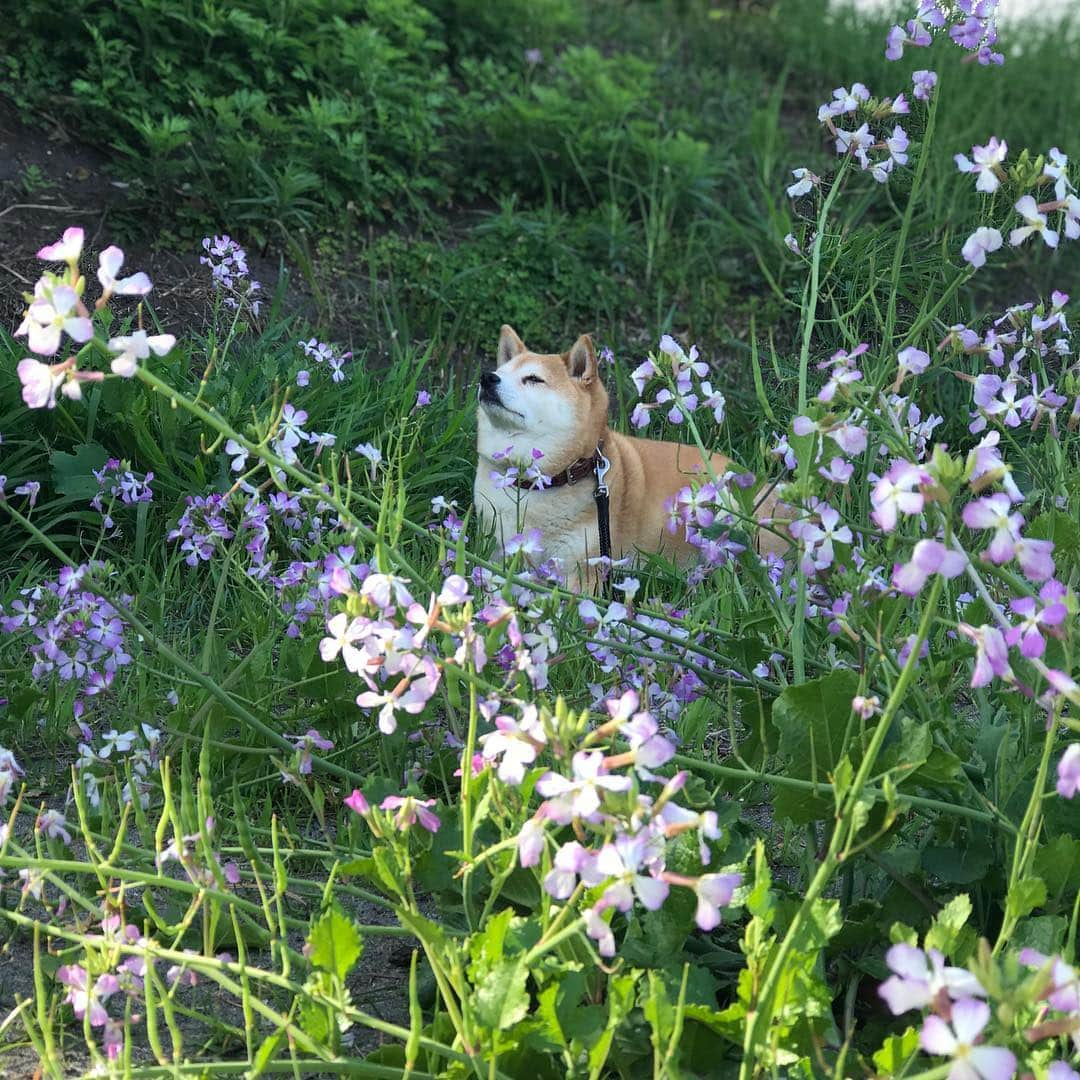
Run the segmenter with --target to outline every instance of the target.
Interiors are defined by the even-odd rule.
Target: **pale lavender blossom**
[[[950,1023],[936,1015],[927,1016],[919,1035],[920,1046],[928,1053],[953,1058],[954,1063],[949,1075],[950,1080],[1011,1080],[1016,1070],[1016,1058],[1008,1049],[978,1044],[978,1040],[991,1017],[990,1007],[985,1002],[972,998],[962,998],[952,1003]]]

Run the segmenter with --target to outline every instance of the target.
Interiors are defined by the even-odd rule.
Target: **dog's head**
[[[487,456],[513,446],[515,454],[527,460],[533,448],[544,453],[543,467],[545,471],[565,468],[573,460],[591,453],[607,424],[608,395],[599,376],[595,350],[589,335],[582,335],[567,353],[543,354],[529,351],[513,329],[504,325],[500,332],[496,370],[483,373],[478,386],[479,413],[478,422],[480,455]]]

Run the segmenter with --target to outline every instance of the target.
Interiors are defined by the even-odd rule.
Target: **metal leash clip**
[[[605,482],[605,477],[610,468],[610,462],[598,446],[597,451],[598,459],[595,466],[595,472],[597,481],[596,492],[599,494],[607,495],[609,490]]]

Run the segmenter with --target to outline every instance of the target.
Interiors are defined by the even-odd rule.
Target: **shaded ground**
[[[201,328],[207,320],[211,295],[209,273],[199,262],[198,243],[182,254],[156,249],[131,231],[130,222],[140,213],[127,185],[112,176],[108,155],[77,140],[61,126],[36,119],[32,124],[24,123],[14,105],[0,96],[0,324],[14,331],[24,307],[22,293],[31,290],[43,267],[33,254],[42,246],[57,239],[65,227],[77,224],[86,230],[88,252],[95,255],[102,248],[116,242],[126,250],[126,269],[146,271],[155,283],[152,305],[164,328]],[[253,276],[262,283],[265,295],[271,295],[279,277],[280,262],[249,250],[249,263]],[[302,308],[305,299],[291,278],[289,301]]]

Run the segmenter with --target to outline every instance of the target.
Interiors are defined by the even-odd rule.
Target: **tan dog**
[[[497,371],[483,374],[479,387],[478,458],[474,497],[481,524],[493,529],[501,546],[514,535],[536,527],[541,531],[542,558],[557,558],[570,586],[579,590],[598,581],[588,562],[600,554],[592,458],[600,442],[611,467],[605,478],[610,491],[610,526],[613,558],[618,559],[639,552],[661,552],[683,567],[695,563],[698,551],[686,542],[681,524],[673,535],[669,530],[665,503],[705,471],[699,450],[685,445],[631,437],[612,431],[608,425],[608,394],[600,378],[595,351],[589,335],[582,336],[566,354],[530,353],[512,328],[503,325],[499,342]],[[539,490],[497,484],[491,474],[505,474],[512,463],[529,462],[534,450],[542,453],[536,468],[557,480],[555,486]],[[728,470],[729,459],[717,453],[710,460],[717,478]],[[763,551],[785,546],[767,532],[757,546]],[[775,499],[769,496],[757,513],[759,519],[773,511]]]

